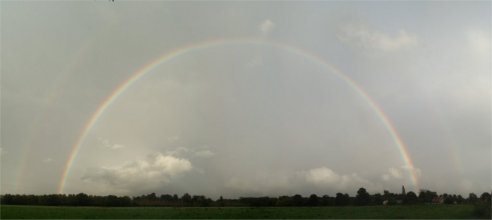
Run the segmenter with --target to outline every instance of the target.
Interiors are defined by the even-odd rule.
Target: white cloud
[[[276,173],[257,172],[255,175],[247,177],[243,176],[234,176],[225,181],[224,187],[228,190],[233,190],[241,196],[248,195],[266,195],[283,194],[291,192],[298,186],[298,179],[295,179],[295,175],[280,172]]]
[[[197,149],[188,148],[184,147],[179,147],[173,150],[168,151],[167,154],[174,156],[182,157],[195,158],[209,158],[214,156],[215,154],[214,152],[210,150],[208,146],[204,145],[205,146],[200,147]]]
[[[470,30],[466,32],[466,36],[468,40],[468,42],[472,50],[480,54],[485,54],[490,53],[492,49],[491,38],[491,34],[486,32],[487,31],[479,30]]]
[[[339,182],[342,178],[342,177],[330,169],[325,167],[322,167],[318,168],[312,169],[306,172],[306,181],[312,183],[319,185],[317,184],[331,184]]]
[[[196,157],[207,158],[213,157],[215,154],[215,153],[209,150],[205,149],[203,150],[198,150],[194,152],[194,156]]]
[[[259,56],[256,56],[249,61],[250,62],[245,63],[245,67],[248,68],[258,67],[263,65],[264,64],[263,57],[261,55],[257,55]]]
[[[389,173],[391,176],[392,177],[397,179],[401,179],[402,178],[402,174],[401,174],[400,170],[397,169],[392,167],[393,168],[389,168]]]
[[[259,28],[263,36],[268,36],[270,32],[274,29],[275,25],[276,24],[269,19],[265,19],[259,26]]]
[[[225,187],[228,188],[245,192],[257,192],[258,190],[257,184],[253,184],[250,182],[240,179],[236,177],[234,177],[230,179],[225,183]]]
[[[362,177],[355,173],[349,174],[340,174],[327,167],[320,167],[307,170],[294,172],[278,172],[263,174],[261,172],[249,177],[239,176],[232,177],[226,180],[224,185],[226,190],[233,190],[236,194],[243,195],[282,195],[296,193],[307,195],[314,193],[321,194],[325,193],[346,192],[355,192],[358,188],[363,187],[372,192],[378,192],[382,190],[381,187]]]
[[[51,158],[47,158],[43,159],[44,164],[45,163],[49,163],[53,161],[53,159]]]
[[[390,180],[390,176],[388,174],[384,174],[383,173],[382,178],[384,181],[389,181]]]
[[[348,24],[341,27],[337,35],[338,39],[345,43],[360,47],[367,49],[373,49],[385,51],[394,51],[414,46],[418,44],[418,40],[416,36],[402,29],[395,34],[393,36],[387,33],[373,29],[372,29],[365,25]]]
[[[417,178],[421,177],[421,169],[414,167],[403,166],[400,168],[406,171],[404,172],[408,172],[411,173],[411,174],[416,176]]]
[[[107,139],[103,138],[98,138],[98,140],[101,144],[102,147],[107,148],[113,150],[117,150],[125,147],[124,145],[112,143]]]
[[[170,142],[175,142],[179,140],[180,140],[180,136],[176,136],[178,135],[174,136],[167,137],[167,140]]]
[[[473,183],[469,180],[465,179],[461,181],[461,185],[465,192],[471,192],[473,189]]]
[[[126,146],[118,144],[112,144],[114,145],[110,145],[109,148],[114,150],[123,148]]]
[[[316,168],[306,171],[300,173],[304,173],[304,177],[306,182],[322,188],[329,188],[341,190],[344,190],[352,188],[362,187],[373,190],[376,188],[375,185],[368,180],[361,177],[357,173],[349,174],[339,174],[329,168],[325,167]]]
[[[150,189],[154,189],[172,181],[192,169],[192,165],[189,160],[168,155],[164,155],[157,153],[146,157],[146,158],[127,163],[117,167],[104,167],[88,172],[82,179],[88,182],[101,183],[107,186],[131,191],[132,190],[145,188]]]
[[[400,168],[396,168],[394,167],[388,168],[388,173],[383,174],[382,177],[383,180],[388,181],[392,179],[395,180],[393,179],[401,180],[405,178],[409,178],[409,174],[416,176],[418,179],[421,175],[421,170],[417,168],[413,168],[406,166],[401,166]]]
[[[0,147],[0,157],[3,156],[7,155],[8,153],[8,151],[4,148]]]

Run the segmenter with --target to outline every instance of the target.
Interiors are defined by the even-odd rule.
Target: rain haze
[[[455,1],[355,2],[315,1],[311,2],[133,1],[96,1],[1,2],[1,193],[76,193],[130,195],[149,193],[201,194],[212,197],[268,196],[348,193],[352,195],[362,186],[372,193],[389,190],[397,193],[403,184],[409,190],[429,189],[442,193],[479,193],[491,190],[491,1]]]

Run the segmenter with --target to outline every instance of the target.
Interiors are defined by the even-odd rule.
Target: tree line
[[[386,190],[382,193],[371,194],[367,192],[365,188],[360,188],[353,197],[346,193],[336,193],[335,196],[324,195],[320,196],[313,194],[307,197],[298,194],[290,196],[286,195],[277,197],[243,197],[232,199],[226,199],[221,196],[214,200],[202,195],[191,195],[186,193],[181,196],[168,194],[157,195],[156,193],[152,193],[134,197],[109,195],[105,196],[89,195],[84,193],[74,194],[25,195],[18,195],[6,194],[0,196],[0,203],[4,205],[35,205],[58,206],[113,206],[117,207],[136,206],[155,206],[178,207],[231,207],[248,206],[252,207],[271,206],[354,206],[379,205],[397,205],[420,204],[487,204],[490,211],[491,195],[489,192],[485,192],[478,196],[474,193],[470,193],[467,198],[453,194],[441,194],[428,190],[421,190],[418,195],[411,191],[407,193],[392,193]]]

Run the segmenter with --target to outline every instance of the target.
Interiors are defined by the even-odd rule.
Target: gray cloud
[[[232,177],[226,181],[224,191],[231,190],[235,191],[241,195],[267,195],[271,194],[278,195],[283,195],[297,193],[308,195],[312,193],[323,194],[330,194],[334,195],[337,192],[345,192],[354,193],[359,187],[364,187],[371,192],[378,192],[382,190],[382,185],[373,183],[373,182],[355,173],[347,174],[341,174],[336,172],[329,168],[323,166],[301,171],[295,171],[288,173],[280,173],[269,175],[260,172],[250,178]]]
[[[258,26],[263,36],[268,36],[273,29],[274,29],[275,25],[276,24],[269,19],[266,19]]]
[[[192,165],[190,161],[183,158],[179,158],[168,155],[163,155],[158,153],[156,154],[150,155],[145,158],[126,163],[117,167],[104,167],[89,171],[82,178],[84,181],[99,184],[103,184],[105,187],[112,188],[126,192],[131,192],[140,190],[157,189],[167,184],[182,175],[188,172],[192,169]]]
[[[365,49],[373,49],[385,51],[389,51],[389,52],[412,47],[418,45],[418,40],[415,34],[411,34],[404,30],[399,30],[396,34],[392,35],[371,28],[366,25],[358,24],[346,24],[341,27],[339,32],[337,35],[339,40],[345,43],[353,45],[357,47],[361,47]]]

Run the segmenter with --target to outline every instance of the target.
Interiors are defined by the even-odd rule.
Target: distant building
[[[402,193],[401,193],[404,197],[406,194],[406,193],[404,185],[402,185]]]

